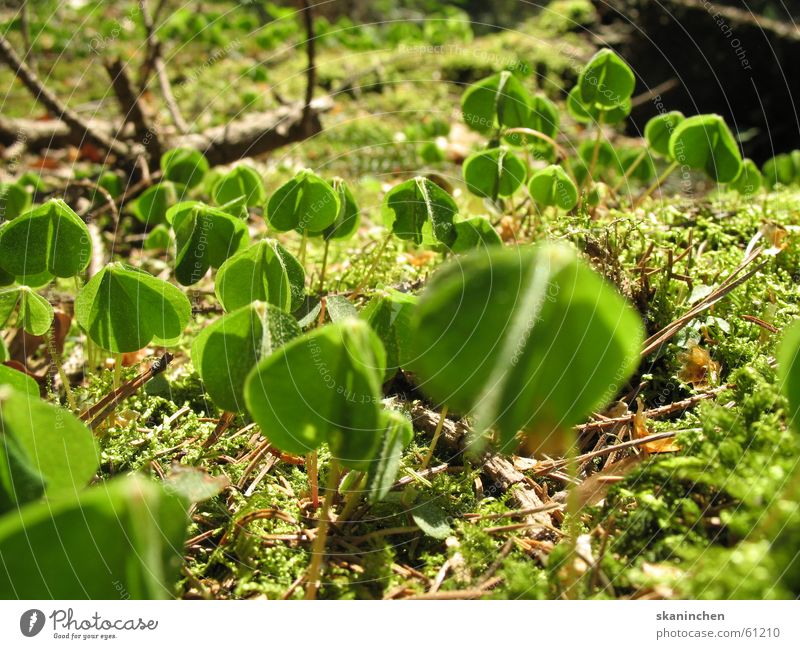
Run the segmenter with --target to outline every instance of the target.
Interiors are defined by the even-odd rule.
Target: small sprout
[[[719,183],[727,183],[733,181],[739,175],[742,165],[742,159],[736,142],[733,135],[721,116],[714,114],[690,116],[677,126],[670,139],[669,150],[672,159],[693,169],[702,170],[713,180]]]
[[[146,225],[158,225],[166,223],[167,211],[178,202],[183,193],[183,188],[179,188],[172,182],[165,181],[149,188],[131,204],[130,211],[137,219]]]
[[[440,243],[448,247],[453,245],[456,236],[453,221],[458,209],[454,200],[444,189],[426,177],[419,176],[394,186],[384,197],[382,210],[387,224],[398,238],[412,241],[418,245],[422,244],[433,245]]]
[[[209,162],[201,152],[193,149],[177,148],[166,152],[161,156],[160,165],[164,179],[177,183],[191,189],[199,184],[209,169]]]
[[[213,189],[213,198],[216,204],[221,205],[243,197],[246,207],[255,207],[263,204],[266,197],[263,181],[259,172],[247,165],[239,165],[223,176],[219,178]]]
[[[481,133],[488,134],[502,126],[509,128],[526,127],[530,112],[531,96],[516,76],[507,71],[502,71],[470,86],[463,95],[461,105],[464,122],[471,128]]]
[[[267,302],[286,312],[295,311],[303,303],[305,286],[305,271],[297,259],[278,242],[272,239],[265,239],[229,258],[218,270],[215,283],[215,291],[218,299],[226,311],[231,311],[257,300]]]
[[[18,183],[2,183],[0,186],[0,222],[13,219],[28,210],[31,204],[31,194],[26,188]]]
[[[259,361],[302,333],[294,318],[272,305],[256,301],[224,315],[199,333],[192,346],[192,361],[199,374],[212,401],[221,409],[232,412],[245,411],[243,394],[246,377]]]
[[[672,161],[669,145],[670,140],[675,130],[685,119],[684,115],[679,111],[673,111],[660,114],[650,119],[645,126],[644,136],[648,146],[651,150],[668,160]]]
[[[248,229],[245,221],[221,209],[212,207],[196,201],[188,201],[177,204],[168,210],[167,219],[174,231],[176,244],[175,275],[178,282],[185,286],[191,285],[203,278],[210,267],[219,268],[227,259],[247,246],[248,242]]]
[[[465,255],[443,267],[433,278],[423,294],[413,320],[414,359],[410,369],[416,373],[420,388],[436,401],[473,418],[477,432],[497,431],[501,446],[510,449],[519,430],[527,432],[530,449],[560,446],[549,441],[571,439],[571,427],[609,402],[638,364],[643,327],[634,309],[569,248],[558,243],[512,249],[490,248]]]
[[[4,326],[9,320],[14,310],[18,308],[17,325],[28,333],[37,336],[42,336],[48,332],[53,321],[54,311],[50,303],[27,286],[19,286],[10,288],[0,289],[0,326]]]
[[[502,239],[489,220],[485,217],[477,216],[457,222],[454,225],[456,232],[456,239],[454,243],[451,247],[451,252],[460,253],[479,247],[496,246],[502,245]]]
[[[468,157],[463,164],[463,174],[469,191],[478,196],[489,198],[495,200],[499,197],[508,197],[514,194],[525,181],[527,173],[526,164],[505,147],[499,147],[477,152]]]
[[[399,369],[407,366],[412,359],[411,354],[411,336],[410,323],[414,307],[419,300],[416,296],[406,293],[402,293],[394,289],[387,289],[375,296],[360,313],[360,317],[369,323],[382,342],[386,353],[386,372],[383,378],[384,382],[391,380]]]
[[[247,379],[244,393],[248,411],[274,446],[285,452],[304,456],[326,442],[336,460],[353,469],[366,470],[379,451],[384,422],[381,413],[381,380],[385,372],[385,353],[379,338],[366,323],[356,319],[347,320],[323,326],[295,339],[262,360]]]
[[[764,181],[760,172],[756,164],[750,158],[744,158],[742,166],[742,170],[735,180],[731,184],[731,188],[742,196],[752,196],[760,190]]]
[[[46,273],[56,277],[67,278],[75,276],[84,270],[90,261],[92,248],[88,228],[81,218],[61,199],[53,199],[19,216],[0,229],[0,263],[6,272],[19,278]]]
[[[369,502],[373,504],[385,499],[393,485],[399,469],[403,450],[412,442],[414,433],[412,424],[403,414],[389,409],[381,413],[383,421],[383,429],[380,450],[374,463],[369,469],[367,488]]]
[[[75,314],[77,321],[94,343],[106,350],[116,354],[136,351],[143,348],[155,339],[159,344],[166,345],[179,337],[190,320],[192,307],[183,292],[173,285],[157,278],[142,270],[120,263],[111,263],[99,271],[83,288],[78,294],[75,301]]]
[[[629,66],[614,52],[606,47],[596,53],[583,69],[579,77],[577,86],[579,90],[581,103],[586,106],[594,106],[602,110],[608,110],[613,109],[630,100],[635,87],[635,77]]]
[[[339,213],[340,204],[337,192],[324,180],[307,168],[300,172],[293,178],[279,188],[270,198],[267,205],[267,219],[271,227],[280,232],[292,230],[315,232],[320,232],[334,223]]]
[[[532,174],[529,184],[529,190],[535,202],[543,206],[553,206],[567,211],[573,209],[578,201],[578,189],[565,171],[559,165],[550,165]]]
[[[71,413],[39,399],[38,393],[20,392],[3,385],[0,389],[0,478],[0,513],[15,508],[46,493],[51,498],[68,496],[87,485],[94,475],[99,465],[98,451],[91,431]]]

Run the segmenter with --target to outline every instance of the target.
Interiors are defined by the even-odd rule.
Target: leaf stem
[[[597,123],[597,130],[592,155],[588,172],[584,181],[584,185],[587,181],[594,182],[594,173],[598,160],[601,141],[603,136],[603,132],[602,128],[603,124],[603,116],[602,112]]]
[[[391,239],[392,233],[388,232],[381,243],[381,244],[374,254],[371,265],[359,283],[353,294],[354,298],[361,293],[373,275],[380,261],[381,256],[386,247]]]
[[[612,188],[614,192],[617,192],[639,166],[647,154],[647,150],[645,147],[637,157],[625,171],[623,175]]]
[[[441,410],[439,420],[430,445],[420,468],[424,469],[427,467],[431,460],[437,444],[442,432],[443,426],[448,413],[448,406],[445,405]]]
[[[318,475],[317,451],[312,451],[306,455],[306,468],[310,491],[310,495],[312,502],[312,507],[316,510],[319,506]]]
[[[305,265],[307,248],[308,240],[308,231],[305,227],[303,231],[299,254],[298,253],[299,260],[302,265]]]
[[[73,394],[69,380],[63,368],[61,357],[56,347],[51,327],[47,332],[46,337],[46,343],[52,362],[55,366],[65,392],[65,394],[70,410],[77,413],[77,403]]]
[[[320,276],[319,291],[321,295],[324,291],[324,284],[327,266],[328,257],[330,242],[329,238],[325,238],[323,257],[321,270],[320,272]]]
[[[329,469],[329,473],[324,503],[320,515],[316,534],[311,548],[312,558],[306,576],[306,584],[305,599],[310,600],[316,599],[322,568],[330,521],[330,512],[334,497],[337,491],[338,479],[340,472],[338,463],[332,459]]]
[[[113,355],[114,359],[114,369],[113,384],[114,390],[118,390],[121,384],[122,368],[122,354],[116,353]]]

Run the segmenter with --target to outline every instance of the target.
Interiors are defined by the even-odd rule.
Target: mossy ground
[[[332,536],[322,598],[374,598],[425,592],[434,583],[442,590],[470,591],[493,579],[487,598],[617,597],[795,597],[798,592],[796,527],[796,477],[800,438],[785,425],[785,401],[776,382],[774,353],[779,334],[743,316],[756,317],[779,331],[797,317],[800,241],[794,232],[779,230],[784,248],[747,281],[693,321],[659,351],[646,358],[622,396],[638,394],[648,409],[679,401],[707,388],[682,381],[686,348],[696,341],[719,367],[714,383],[731,387],[686,412],[648,422],[652,432],[676,429],[679,452],[649,455],[610,488],[600,504],[584,508],[574,523],[587,540],[595,565],[574,557],[569,543],[530,545],[525,530],[497,531],[497,521],[468,515],[500,514],[514,509],[510,492],[483,498],[477,486],[481,467],[468,465],[420,479],[416,474],[431,438],[420,430],[403,458],[400,476],[413,479],[384,502],[361,511],[361,521]],[[671,187],[638,210],[611,198],[592,215],[529,214],[515,204],[494,211],[464,191],[457,163],[424,147],[436,119],[458,128],[458,101],[465,85],[503,67],[524,65],[545,79],[539,86],[552,97],[575,80],[576,63],[592,49],[559,25],[530,24],[516,32],[480,37],[451,50],[368,53],[323,48],[320,57],[320,83],[335,88],[352,70],[373,69],[354,88],[340,95],[321,135],[258,163],[270,192],[300,167],[309,166],[327,176],[339,174],[352,184],[362,210],[362,226],[355,239],[332,244],[325,291],[346,293],[370,273],[367,291],[383,285],[419,287],[442,260],[442,254],[411,248],[394,239],[376,256],[384,234],[379,206],[387,182],[405,173],[432,172],[452,184],[463,213],[488,215],[502,226],[507,237],[524,242],[558,238],[572,243],[638,307],[650,334],[674,320],[738,266],[752,237],[768,224],[800,225],[800,195],[789,190],[748,200],[727,193],[676,194]],[[296,586],[310,560],[307,530],[315,527],[305,467],[278,460],[256,481],[269,456],[251,466],[252,452],[263,439],[242,415],[209,451],[201,447],[220,415],[207,399],[189,357],[192,331],[186,333],[167,372],[124,403],[101,437],[103,478],[137,470],[159,476],[175,463],[196,466],[225,479],[231,487],[193,509],[184,573],[177,587],[179,596],[233,598],[303,596]],[[251,72],[260,52],[245,40],[229,55],[209,58],[206,45],[190,44],[176,55],[174,66],[202,67],[202,77],[187,73],[179,94],[188,115],[202,124],[235,115],[248,97],[228,91],[233,77],[262,110],[274,104],[265,82]],[[269,81],[289,97],[302,93],[304,60],[298,52],[269,64]],[[450,528],[444,539],[426,535],[416,527],[411,513],[428,502]],[[91,374],[75,394],[80,404],[91,404],[111,389],[112,371]],[[169,267],[170,255],[130,250],[123,230],[116,250],[155,273]],[[308,253],[309,289],[318,290],[322,245],[312,240]],[[195,306],[213,306],[213,283],[209,280],[195,287]],[[101,90],[89,83],[79,84],[75,103],[96,97]],[[530,476],[552,494],[565,486],[557,478]],[[213,312],[195,319],[195,331],[217,316]],[[57,85],[64,66],[48,58]],[[300,243],[293,233],[280,236],[293,251]],[[136,41],[133,32],[113,43],[116,49]],[[96,172],[89,164],[75,164],[77,174]],[[322,452],[320,484],[325,485],[327,460]],[[19,88],[19,115],[30,109]],[[255,519],[240,528],[235,523],[250,513]],[[567,134],[579,136],[582,128],[566,125]],[[0,82],[9,86],[8,70],[1,71]],[[79,341],[75,330],[66,352]],[[774,228],[761,243],[771,244]]]

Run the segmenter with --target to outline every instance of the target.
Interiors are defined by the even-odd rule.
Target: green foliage
[[[301,331],[294,318],[273,305],[258,301],[253,302],[224,315],[209,326],[204,328],[196,338],[192,346],[192,361],[203,381],[209,395],[216,405],[224,410],[233,412],[244,411],[243,390],[247,376],[259,361],[293,338],[299,336]]]
[[[147,189],[133,203],[130,209],[132,213],[138,220],[147,225],[160,225],[167,222],[167,211],[178,202],[179,196],[183,194],[183,189],[179,189],[175,183],[164,181]]]
[[[16,309],[18,313],[16,325],[32,335],[39,336],[46,334],[52,323],[54,316],[54,311],[50,303],[27,286],[16,286],[8,288],[0,289],[0,326],[7,324]]]
[[[386,370],[383,380],[387,381],[391,379],[401,367],[406,366],[411,360],[411,334],[410,323],[414,307],[419,300],[416,296],[393,289],[385,289],[372,298],[361,312],[360,317],[368,322],[380,339],[386,352]]]
[[[607,110],[603,110],[595,105],[588,105],[583,103],[581,98],[579,86],[575,86],[568,95],[567,100],[567,110],[571,117],[579,123],[594,124],[602,123],[608,125],[616,124],[621,122],[630,114],[631,108],[630,99],[624,100],[619,104]]]
[[[502,71],[470,86],[463,95],[461,104],[464,122],[471,128],[481,133],[488,134],[502,126],[509,128],[526,127],[529,118],[531,97],[518,78],[508,71]]]
[[[162,486],[140,477],[133,476],[114,480],[71,497],[45,503],[31,504],[0,517],[0,561],[14,570],[0,570],[0,597],[31,599],[119,599],[121,593],[133,599],[154,599],[170,597],[179,572],[188,518],[185,503]]]
[[[435,245],[441,243],[448,247],[454,244],[456,236],[453,221],[458,209],[454,200],[446,191],[428,178],[418,176],[393,187],[385,196],[382,208],[385,221],[398,238],[412,241],[417,244]]]
[[[713,114],[692,116],[679,123],[670,138],[669,149],[671,159],[695,169],[702,170],[712,179],[720,183],[727,183],[736,179],[742,169],[742,161],[738,146],[730,130],[721,116]]]
[[[326,240],[345,239],[352,237],[358,227],[360,219],[360,214],[358,206],[354,197],[351,191],[345,182],[340,178],[335,178],[329,182],[339,198],[339,209],[333,223],[322,231],[322,235]]]
[[[800,426],[800,322],[794,322],[784,333],[777,353],[779,376],[782,389],[789,402],[789,408],[788,419],[791,425],[796,427]]]
[[[763,182],[762,175],[757,166],[752,160],[746,157],[743,161],[741,172],[731,184],[731,188],[743,196],[751,196],[756,193],[761,189]]]
[[[245,387],[245,400],[248,410],[263,432],[276,447],[289,453],[306,454],[327,441],[333,457],[350,468],[366,470],[379,448],[383,424],[381,413],[381,379],[385,371],[385,353],[379,338],[366,323],[355,319],[349,319],[316,329],[290,342],[262,360],[248,378]]]
[[[582,71],[579,77],[577,86],[579,90],[581,103],[586,106],[593,106],[605,111],[616,108],[631,98],[635,85],[635,77],[629,66],[615,53],[609,49],[605,48],[598,51],[587,64]]]
[[[412,423],[402,414],[393,410],[388,410],[381,413],[384,424],[380,449],[375,461],[370,468],[368,476],[368,501],[373,504],[386,498],[394,482],[398,472],[403,451],[412,441],[414,434]]]
[[[4,226],[0,231],[0,264],[8,273],[20,277],[45,273],[58,277],[73,277],[85,269],[91,257],[92,246],[88,230],[84,222],[63,200],[54,199],[19,216]]]
[[[767,187],[773,188],[779,185],[787,186],[795,182],[800,175],[790,154],[779,154],[765,162],[762,168],[765,183]]]
[[[533,173],[529,182],[529,190],[532,197],[539,205],[557,207],[564,210],[571,210],[578,203],[578,190],[575,184],[566,172],[559,165],[550,165]]]
[[[277,241],[273,239],[264,239],[233,256],[220,266],[216,277],[215,290],[218,299],[227,312],[257,300],[267,302],[287,312],[295,311],[303,303],[305,283],[305,271],[297,259]]]
[[[17,392],[27,394],[33,397],[38,397],[40,392],[38,385],[30,375],[6,365],[0,365],[0,386],[8,386]],[[7,351],[4,346],[0,350],[0,363],[7,360]]]
[[[487,218],[476,216],[462,221],[456,222],[454,226],[456,231],[456,239],[450,250],[456,253],[465,252],[474,248],[489,246],[498,246],[502,245],[502,240],[500,236]]]
[[[414,357],[411,369],[418,373],[420,387],[439,402],[474,416],[477,430],[497,429],[501,444],[509,448],[518,430],[526,430],[536,446],[546,443],[549,436],[566,434],[571,426],[608,401],[637,366],[643,328],[634,310],[568,248],[558,244],[505,250],[492,248],[475,252],[443,267],[434,277],[422,297],[413,325]]]
[[[247,165],[239,165],[217,180],[213,190],[213,199],[219,205],[224,204],[242,197],[247,207],[255,207],[263,204],[266,197],[263,181],[259,172]]]
[[[116,353],[137,351],[155,340],[161,344],[167,344],[181,335],[191,316],[191,306],[187,298],[178,288],[139,269],[120,263],[111,263],[99,271],[80,291],[75,301],[75,314],[77,321],[94,343],[106,350]]]
[[[86,485],[96,472],[99,463],[98,454],[93,436],[86,426],[71,414],[58,407],[40,400],[37,388],[35,394],[17,391],[4,386],[0,390],[0,514],[46,494],[50,500],[68,496]]]
[[[650,119],[645,126],[644,135],[646,142],[651,150],[661,156],[669,160],[672,160],[669,146],[671,137],[675,130],[685,119],[684,115],[679,111],[673,111],[660,114]]]
[[[339,196],[332,186],[309,169],[305,169],[279,188],[270,198],[267,205],[267,219],[271,227],[280,232],[292,230],[320,232],[333,225],[339,214],[340,207]]]
[[[166,152],[161,156],[160,165],[164,179],[186,187],[190,189],[200,184],[209,169],[209,162],[202,153],[194,149],[177,148]]]
[[[186,286],[191,285],[201,280],[210,267],[219,268],[230,256],[247,247],[248,239],[247,222],[221,209],[214,208],[198,201],[188,201],[177,204],[168,210],[167,217],[174,231],[176,243],[175,276],[179,283]]]
[[[463,165],[463,174],[469,191],[479,196],[495,200],[499,197],[508,197],[515,193],[524,182],[527,174],[525,163],[503,146],[474,153],[466,159]]]
[[[13,219],[26,211],[31,206],[31,195],[25,187],[17,183],[0,183],[0,222]]]

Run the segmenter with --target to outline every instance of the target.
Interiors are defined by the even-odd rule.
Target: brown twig
[[[122,60],[117,58],[113,60],[105,62],[104,66],[111,80],[112,88],[117,98],[124,123],[130,123],[133,127],[137,140],[142,143],[152,160],[159,160],[162,152],[162,146],[158,135],[145,112],[141,103],[139,94],[135,92]]]
[[[37,102],[41,103],[54,117],[64,122],[77,138],[90,141],[104,149],[124,158],[128,156],[128,149],[119,142],[95,130],[76,113],[63,104],[52,91],[47,88],[35,73],[18,56],[11,45],[5,37],[0,34],[0,59],[8,65],[17,77],[29,91]]]

